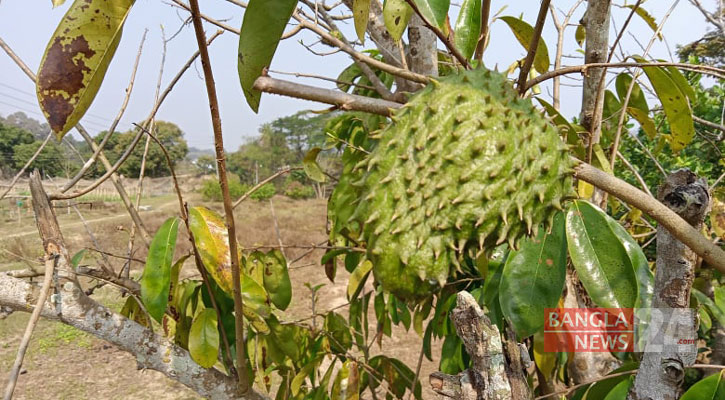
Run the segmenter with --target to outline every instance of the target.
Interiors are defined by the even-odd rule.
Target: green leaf
[[[499,329],[503,329],[503,311],[502,313],[499,297],[499,290],[505,264],[506,263],[493,262],[489,262],[488,268],[488,272],[485,279],[483,289],[483,302],[486,308],[487,315],[491,320]],[[450,297],[455,298],[455,296]]]
[[[334,312],[330,312],[325,316],[324,327],[325,331],[327,332],[330,338],[330,347],[333,352],[339,354],[344,354],[352,347],[352,336],[346,320],[340,315]]]
[[[361,69],[357,64],[353,63],[346,68],[341,72],[337,78],[337,88],[344,92],[348,92],[355,80],[363,74]],[[341,83],[345,81],[347,83]]]
[[[631,375],[621,375],[610,378],[603,379],[593,384],[587,389],[585,398],[588,400],[604,400],[607,395],[612,392],[617,385],[624,381],[628,381]],[[637,369],[639,365],[637,362],[627,362],[620,367],[609,373],[610,374],[616,374],[621,372],[630,371]]]
[[[696,100],[696,94],[694,89],[685,77],[677,67],[669,66],[665,67],[670,76],[682,93],[686,95],[690,102],[694,103]],[[667,62],[664,60],[657,60],[663,62]]]
[[[383,9],[383,13],[384,23],[391,36],[396,42],[400,40],[412,15],[413,11],[412,9],[405,0],[386,0]]]
[[[446,24],[446,19],[450,5],[450,0],[414,0],[415,3],[418,9],[426,20],[440,29],[444,31]],[[465,3],[461,7],[462,11],[466,7]],[[480,19],[480,4],[479,6],[479,21]],[[456,35],[458,32],[456,27],[456,29]]]
[[[466,59],[470,59],[474,53],[477,46],[481,27],[481,0],[464,0],[459,13],[455,28],[455,45],[461,52]]]
[[[193,320],[189,335],[189,350],[192,357],[198,364],[205,368],[210,368],[216,363],[219,350],[219,332],[217,328],[217,317],[216,313],[213,309],[207,308],[199,313]]]
[[[292,288],[289,276],[287,261],[280,250],[275,249],[267,253],[265,259],[265,265],[263,277],[264,287],[272,303],[280,310],[285,310],[290,304],[292,296]]]
[[[194,240],[205,268],[223,291],[231,295],[233,292],[233,283],[231,269],[231,258],[229,249],[228,232],[226,225],[222,217],[217,213],[204,207],[194,207],[189,210],[189,219],[190,229],[194,237]]]
[[[692,293],[696,298],[700,304],[704,305],[713,316],[721,325],[725,325],[725,309],[718,307],[716,303],[706,295],[698,290],[692,287]]]
[[[720,371],[720,372],[703,379],[692,386],[687,391],[679,400],[717,400],[725,398],[725,371]]]
[[[291,324],[281,324],[274,315],[270,315],[270,317],[266,320],[270,329],[270,334],[273,339],[282,352],[294,362],[299,361],[307,345],[309,337],[306,335],[306,331],[298,326]]]
[[[439,370],[444,373],[452,375],[457,374],[465,369],[465,366],[463,362],[462,349],[462,341],[457,335],[453,334],[445,337],[441,351],[441,358],[439,366]]]
[[[287,23],[291,16],[297,4],[297,0],[250,0],[244,14],[240,35],[238,53],[238,72],[243,91],[249,105],[255,113],[259,110],[261,92],[253,88],[254,83],[262,74],[264,69],[269,67]]]
[[[306,378],[316,371],[318,367],[324,358],[324,354],[320,354],[304,366],[295,376],[292,380],[290,387],[293,396],[297,396],[300,392],[300,389]]]
[[[314,147],[307,152],[303,159],[303,168],[308,177],[313,180],[317,182],[323,183],[326,181],[326,177],[320,166],[318,164],[316,160],[318,155],[322,149],[318,147]]]
[[[583,285],[594,302],[601,307],[614,308],[633,307],[637,301],[638,289],[634,270],[630,258],[620,240],[610,227],[607,219],[611,218],[594,205],[585,201],[575,201],[570,206],[566,219],[566,230],[569,253],[573,264]]]
[[[649,108],[644,93],[639,84],[635,82],[631,92],[628,107],[633,107],[641,110],[649,114]],[[632,77],[626,73],[622,73],[617,76],[615,84],[617,94],[619,98],[620,102],[624,102],[627,93],[632,82]]]
[[[627,8],[634,9],[636,14],[641,17],[644,22],[651,28],[653,32],[657,32],[658,26],[653,16],[642,7],[640,6],[636,8],[634,5],[626,5]],[[661,32],[657,35],[660,40],[663,38]]]
[[[72,258],[71,259],[71,265],[73,269],[77,269],[79,264],[83,259],[86,252],[86,249],[81,249],[81,250],[74,254]]]
[[[639,245],[630,235],[625,228],[620,225],[616,220],[607,217],[607,223],[613,232],[618,238],[623,246],[632,265],[637,282],[638,288],[638,296],[634,307],[639,308],[651,308],[654,286],[654,275],[650,268],[646,257],[643,251]]]
[[[653,139],[657,136],[657,132],[656,127],[653,120],[649,116],[646,112],[638,108],[628,107],[627,110],[628,114],[637,120],[643,130],[648,138]]]
[[[505,17],[500,17],[510,28],[519,42],[527,51],[533,37],[534,32],[534,28],[526,22],[517,18],[509,16],[503,16]],[[538,43],[534,59],[534,67],[540,74],[548,71],[550,63],[548,49],[542,37]]]
[[[135,0],[76,0],[68,10],[52,35],[46,48],[38,70],[36,91],[40,107],[54,133],[60,139],[74,126],[78,123],[93,102],[120,41],[123,25]]]
[[[580,24],[579,26],[578,24],[575,33],[575,39],[579,47],[583,47],[585,42],[586,36],[586,30],[585,26]]]
[[[159,229],[155,235],[150,245],[144,270],[140,281],[141,295],[141,299],[149,314],[158,322],[160,322],[168,303],[170,287],[170,278],[172,259],[175,250],[179,219],[174,217],[166,220]]]
[[[499,300],[503,314],[512,325],[519,338],[529,337],[538,331],[544,326],[545,318],[545,308],[555,308],[561,296],[565,284],[566,274],[567,253],[564,214],[558,213],[555,217],[551,232],[547,233],[545,229],[539,229],[538,235],[534,238],[525,239],[522,243],[520,250],[511,252],[506,260],[499,289]]]
[[[694,136],[694,125],[690,105],[687,99],[687,95],[683,93],[666,69],[659,67],[645,67],[643,69],[654,89],[664,109],[666,117],[671,129],[671,136],[669,143],[672,151],[676,153],[683,149],[691,141]],[[633,57],[637,62],[646,63],[646,60],[638,56]]]
[[[365,35],[369,19],[369,14],[370,0],[353,0],[353,8],[352,8],[356,33],[361,43],[364,44],[365,40]]]
[[[603,400],[626,400],[629,391],[632,384],[632,377],[625,379],[618,383],[607,395]]]
[[[245,275],[242,278],[242,286],[241,284],[243,303],[243,312],[245,317],[249,320],[252,327],[260,333],[265,334],[269,334],[269,328],[263,319],[270,317],[271,311],[268,301],[268,297],[265,289],[254,280]]]
[[[348,282],[347,293],[348,300],[355,299],[363,288],[369,274],[372,269],[373,265],[369,260],[365,260],[365,261],[359,264],[352,273],[350,277]]]

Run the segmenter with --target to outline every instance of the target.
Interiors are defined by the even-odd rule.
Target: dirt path
[[[102,217],[86,220],[86,224],[91,224],[116,220],[130,218],[127,212],[123,212],[115,215]],[[27,231],[5,236],[6,239],[10,239],[22,237],[39,233],[36,228]],[[177,200],[173,200],[160,205],[155,209],[145,212],[148,213],[160,212],[172,205],[177,204]],[[62,224],[62,228],[71,230],[76,227],[80,227],[84,224],[81,220],[76,222]]]

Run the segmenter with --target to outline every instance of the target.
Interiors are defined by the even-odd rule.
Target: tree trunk
[[[652,326],[658,334],[656,342],[652,340],[646,344],[645,352],[633,387],[628,398],[634,400],[644,400],[649,399],[676,400],[679,396],[686,368],[695,363],[697,351],[694,313],[688,308],[697,256],[691,249],[677,239],[666,229],[660,226],[657,231],[657,255],[653,304],[653,316],[657,309],[672,309],[683,311],[669,315],[663,313],[664,320],[660,327]],[[658,191],[657,196],[659,200],[673,210],[695,228],[700,230],[710,205],[710,197],[706,181],[688,170],[682,169],[671,173]]]

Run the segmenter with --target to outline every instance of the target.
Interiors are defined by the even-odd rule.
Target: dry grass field
[[[132,356],[85,333],[58,323],[41,321],[32,339],[15,394],[15,399],[189,399],[198,397],[192,391],[154,371],[138,370]],[[325,284],[318,294],[317,312],[321,312],[346,304],[347,272],[340,266],[335,283],[329,282],[319,261],[323,250],[315,250],[290,266],[293,285],[293,301],[283,318],[290,320],[311,316],[311,295],[305,284]],[[325,240],[325,200],[294,200],[276,195],[271,201],[279,224],[281,241],[286,245],[308,245]],[[0,224],[0,271],[37,266],[42,251],[32,215],[21,215],[21,221],[8,217],[7,209]],[[101,248],[108,253],[126,255],[131,221],[120,202],[106,201],[103,207],[81,207],[81,212]],[[242,246],[247,247],[278,243],[269,201],[260,202],[249,200],[235,209],[238,238]],[[24,313],[14,313],[0,321],[0,380],[3,386],[29,315]],[[374,346],[373,352],[382,352],[400,358],[414,369],[420,351],[421,339],[412,329],[409,333],[398,327],[391,338],[384,337],[381,348]],[[84,248],[92,247],[92,241],[76,212],[59,207],[56,211],[71,255]],[[151,232],[155,231],[166,218],[178,214],[178,204],[174,195],[163,194],[144,198],[142,205],[150,206],[150,210],[142,212],[142,218]],[[95,292],[93,297],[119,311],[124,300],[114,287],[105,286]],[[425,398],[433,398],[432,392],[428,390],[427,377],[438,365],[424,359],[421,375]],[[203,205],[221,212],[221,204],[203,202],[198,195],[191,193],[185,196],[190,205]],[[287,260],[293,260],[304,254],[306,249],[286,249]],[[177,256],[190,248],[181,233],[177,247]],[[198,274],[194,266],[187,262],[181,275],[187,277]],[[87,251],[84,263],[94,264],[99,254]],[[131,276],[138,277],[144,265],[133,262]],[[110,258],[111,263],[118,271],[125,260]],[[133,257],[145,260],[145,249],[137,249]],[[440,343],[436,343],[432,354],[438,354]],[[337,311],[346,315],[346,306]],[[372,324],[376,320],[370,306]]]

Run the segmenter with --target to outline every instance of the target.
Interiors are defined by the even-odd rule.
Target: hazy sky
[[[188,16],[186,12],[159,0],[137,0],[128,18],[120,45],[94,103],[82,121],[94,135],[110,125],[122,102],[140,40],[145,29],[149,29],[131,101],[119,128],[124,130],[147,116],[152,105],[161,57],[161,24],[169,36],[176,32]],[[268,94],[263,95],[258,115],[253,113],[244,100],[237,74],[237,55],[238,37],[228,31],[215,41],[210,50],[221,108],[226,150],[234,150],[248,138],[256,135],[259,125],[304,109],[324,109],[325,105]],[[47,42],[72,1],[68,0],[64,6],[52,9],[50,0],[3,0],[0,4],[0,35],[33,70],[37,69]],[[184,130],[189,145],[201,148],[212,148],[213,140],[208,105],[200,65],[198,61],[185,75],[162,106],[156,118],[174,122]],[[336,77],[352,60],[344,53],[321,57],[312,54],[299,43],[312,44],[317,39],[307,31],[281,42],[272,65],[273,70],[300,72]],[[43,119],[38,107],[33,84],[4,53],[0,50],[0,115],[4,116],[19,110],[37,119]],[[681,0],[667,22],[663,31],[673,53],[677,44],[687,43],[702,36],[708,27],[700,13],[685,0]],[[505,69],[525,53],[503,21],[498,21],[491,27],[492,39],[483,59],[487,66]],[[197,48],[192,26],[186,26],[168,45],[163,88]],[[205,0],[200,2],[202,11],[235,27],[241,26],[243,10],[223,0]],[[621,43],[625,54],[641,54],[642,50],[634,39],[646,46],[654,32],[639,18],[635,16]],[[511,3],[502,15],[522,16],[533,24],[540,2],[536,0],[492,0],[492,13]],[[562,111],[568,118],[578,113],[580,88],[563,87]],[[659,22],[674,1],[656,0],[644,2],[644,6]],[[555,31],[549,17],[543,33],[553,60],[556,41]],[[572,26],[567,32],[565,54],[579,56]],[[656,58],[671,59],[665,42],[657,41],[650,54]],[[614,6],[615,24],[620,28],[629,10]],[[325,81],[276,76],[329,88],[335,85]],[[348,38],[354,39],[352,21],[338,23]],[[553,0],[555,5],[566,12],[575,0]],[[564,58],[564,65],[581,64],[582,59]],[[577,23],[585,8],[584,2],[571,22]],[[217,30],[215,26],[206,25],[208,36]],[[332,48],[317,45],[317,51],[329,52]],[[335,13],[349,12],[341,5]],[[565,79],[564,83],[578,85],[577,81]],[[454,3],[452,7],[454,19],[458,9]],[[544,95],[549,93],[549,87],[543,86]],[[610,32],[613,41],[616,33]]]

